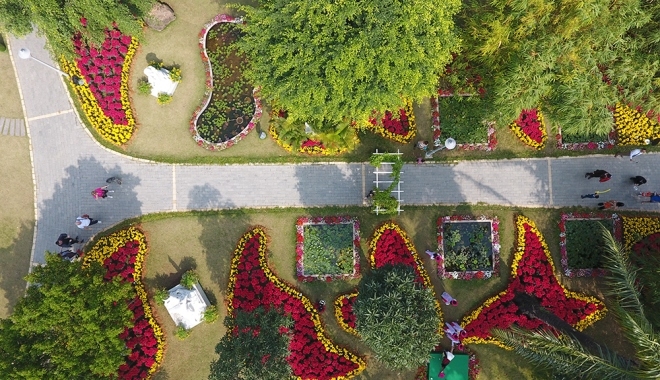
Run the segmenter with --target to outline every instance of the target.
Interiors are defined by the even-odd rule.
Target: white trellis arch
[[[391,176],[393,172],[392,167],[395,162],[387,162],[383,161],[379,166],[374,168],[375,179],[374,182],[375,187],[379,190],[385,190],[394,182]],[[397,213],[400,214],[403,210],[401,207],[402,200],[401,195],[403,192],[401,189],[401,184],[403,181],[399,180],[396,185],[396,186],[391,192],[396,200],[398,201],[397,208]],[[381,155],[388,154],[400,156],[403,154],[397,149],[397,153],[383,153],[376,150],[372,155]],[[373,210],[377,215],[385,210],[376,205]],[[403,171],[400,172],[402,175]]]

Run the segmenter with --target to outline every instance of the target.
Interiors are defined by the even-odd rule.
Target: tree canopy
[[[53,51],[57,54],[69,55],[73,53],[72,38],[76,33],[80,33],[85,41],[90,42],[98,46],[102,43],[105,37],[104,30],[116,25],[123,33],[137,37],[141,35],[142,26],[140,22],[150,9],[154,0],[4,0],[0,0],[0,27],[16,35],[20,36],[30,33],[33,29],[32,24],[36,25],[38,32],[46,36]]]
[[[631,102],[649,110],[660,105],[660,95],[655,91],[660,84],[658,52],[660,9],[656,2],[642,2],[638,0],[568,0],[561,3],[549,0],[521,0],[503,1],[470,0],[458,17],[464,39],[463,55],[479,72],[485,73],[486,89],[494,93],[492,118],[500,123],[508,124],[517,117],[521,110],[540,107],[554,124],[561,126],[565,132],[607,134],[612,127],[612,117],[608,107],[619,101]]]
[[[374,352],[377,359],[392,369],[408,369],[417,367],[427,362],[428,354],[438,343],[440,338],[438,334],[440,319],[435,308],[435,299],[432,291],[415,282],[415,271],[407,266],[400,265],[396,266],[387,266],[373,270],[364,276],[359,286],[357,298],[354,305],[354,312],[356,316],[356,329],[364,341]]]
[[[46,257],[46,265],[37,267],[26,278],[32,285],[28,288],[26,296],[18,302],[13,315],[0,321],[0,372],[5,378],[22,379],[106,379],[116,374],[119,366],[125,362],[125,357],[129,351],[118,335],[132,323],[132,314],[126,305],[129,300],[133,298],[131,285],[116,278],[112,281],[105,281],[103,277],[105,270],[100,264],[96,263],[83,270],[81,262],[69,262],[49,253]]]
[[[246,12],[245,35],[238,44],[248,54],[251,64],[248,74],[253,82],[261,86],[263,97],[276,101],[296,120],[338,122],[345,118],[364,119],[374,110],[383,111],[402,107],[402,97],[419,100],[435,93],[439,77],[459,44],[452,17],[459,9],[460,1],[392,0],[350,1],[308,0],[266,0],[260,2],[258,7],[234,5]]]

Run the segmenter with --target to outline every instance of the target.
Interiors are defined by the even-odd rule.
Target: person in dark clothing
[[[78,237],[74,238],[71,238],[68,234],[64,233],[63,233],[61,234],[60,234],[56,242],[55,243],[56,245],[62,248],[71,248],[73,244],[80,243],[81,243],[85,240],[78,240]]]
[[[78,253],[75,252],[69,249],[66,250],[59,253],[59,254],[61,258],[70,261],[72,261],[78,257],[79,257]]]
[[[642,185],[646,183],[647,181],[644,177],[640,176],[636,176],[630,178],[633,183],[633,185],[637,187]]]
[[[611,174],[604,170],[599,169],[592,172],[589,172],[585,174],[585,178],[590,179],[596,177],[600,178],[600,182],[604,182],[610,179],[611,178]]]
[[[606,202],[600,203],[598,203],[599,209],[599,210],[612,209],[617,209],[617,208],[625,206],[624,203],[611,200]]]

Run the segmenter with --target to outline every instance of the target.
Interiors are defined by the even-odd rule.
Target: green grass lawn
[[[188,339],[181,341],[174,336],[174,325],[164,307],[157,307],[156,311],[166,333],[167,347],[164,363],[155,379],[176,378],[204,379],[208,375],[209,362],[215,358],[214,347],[225,332],[221,322],[226,312],[224,301],[230,260],[237,241],[253,225],[265,226],[270,238],[269,263],[279,277],[293,284],[314,301],[324,299],[330,305],[338,294],[351,290],[358,284],[358,280],[346,281],[298,283],[295,276],[295,218],[304,215],[350,215],[359,217],[362,240],[361,265],[364,271],[368,266],[366,259],[367,240],[377,225],[388,219],[370,214],[365,208],[329,208],[324,209],[241,210],[220,212],[188,213],[173,217],[169,214],[149,216],[141,223],[148,237],[150,249],[146,264],[145,283],[150,291],[160,287],[172,287],[177,284],[182,273],[194,267],[201,276],[200,282],[212,301],[219,306],[221,317],[215,324],[196,327]],[[438,294],[446,290],[459,300],[459,305],[451,308],[443,306],[445,321],[458,320],[505,287],[508,280],[514,246],[514,217],[520,212],[535,221],[547,240],[555,261],[559,263],[558,210],[528,209],[516,209],[481,206],[457,206],[453,207],[410,207],[395,219],[410,236],[422,258]],[[485,280],[440,280],[435,274],[435,266],[423,252],[436,247],[436,222],[438,217],[452,214],[467,214],[496,216],[500,217],[501,256],[500,276]],[[542,371],[536,370],[514,353],[489,345],[472,345],[479,357],[482,371],[479,379],[543,379],[549,377]],[[369,368],[358,378],[367,379],[395,378],[410,379],[414,376],[414,370],[394,375],[370,358],[370,352],[362,343],[340,329],[335,321],[332,306],[321,315],[329,336],[337,343],[348,347],[367,358]],[[618,345],[616,323],[609,317],[586,331],[598,339]],[[603,298],[600,280],[588,279],[562,279],[569,289]],[[443,345],[449,346],[448,339],[443,339]]]

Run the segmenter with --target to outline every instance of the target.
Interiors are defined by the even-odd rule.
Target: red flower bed
[[[114,124],[128,125],[129,121],[122,99],[121,91],[122,73],[125,58],[133,41],[130,36],[124,35],[116,29],[106,31],[106,38],[99,49],[85,45],[79,34],[73,38],[74,52],[80,57],[76,59],[77,65],[91,91],[105,115],[111,119]]]
[[[266,245],[265,232],[258,227],[241,237],[232,262],[227,299],[229,312],[239,309],[248,313],[260,306],[267,308],[275,308],[291,316],[294,322],[287,361],[290,365],[294,376],[303,379],[315,379],[326,380],[356,375],[365,368],[364,361],[345,349],[337,346],[325,336],[318,313],[312,303],[297,290],[277,278],[268,267],[265,257]]]
[[[346,294],[340,296],[336,299],[334,303],[335,309],[335,316],[338,323],[343,329],[350,333],[355,335],[359,335],[355,329],[356,325],[356,317],[353,311],[354,304],[358,294],[356,291],[352,293]]]
[[[535,329],[545,325],[542,321],[527,316],[521,313],[513,301],[516,292],[523,292],[537,298],[543,307],[580,331],[603,316],[606,310],[604,305],[595,298],[583,296],[566,290],[558,281],[554,273],[554,265],[544,239],[531,220],[519,215],[517,222],[518,248],[512,264],[512,276],[507,289],[496,296],[487,300],[484,304],[465,318],[461,324],[467,333],[463,343],[493,343],[502,346],[501,342],[494,339],[490,334],[490,330],[494,328],[506,329],[514,323],[522,328]]]

